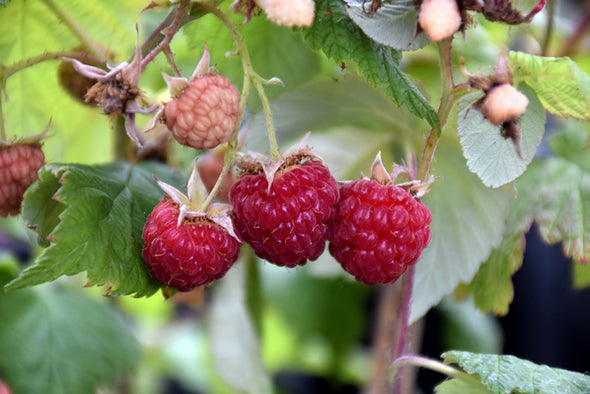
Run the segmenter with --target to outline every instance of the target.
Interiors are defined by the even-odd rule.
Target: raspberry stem
[[[3,82],[0,86],[0,141],[4,141],[5,142],[7,141],[6,137],[5,126],[3,111],[3,100],[4,88],[4,84]]]
[[[181,0],[181,1],[176,10],[176,14],[173,21],[168,28],[165,29],[166,33],[164,39],[152,50],[142,60],[140,69],[144,70],[147,65],[162,51],[169,46],[172,39],[181,26],[183,18],[190,3],[190,0]]]
[[[237,27],[231,19],[226,14],[216,7],[206,3],[200,2],[194,2],[193,4],[199,6],[222,21],[229,31],[233,38],[237,47],[236,53],[240,56],[242,63],[244,77],[242,95],[240,106],[242,115],[245,108],[247,98],[249,94],[250,84],[253,84],[259,96],[262,103],[264,113],[266,118],[271,152],[274,161],[278,161],[280,158],[269,101],[263,86],[266,81],[257,74],[253,68],[251,59],[243,38]]]
[[[401,356],[394,361],[390,367],[392,372],[394,372],[402,366],[413,366],[426,368],[431,370],[453,378],[458,379],[475,386],[481,388],[481,382],[476,378],[468,374],[448,365],[436,360],[421,356],[413,356]]]
[[[469,92],[469,88],[466,84],[454,85],[451,55],[451,37],[438,41],[439,64],[440,62],[442,93],[439,108],[437,113],[442,131],[454,106],[459,99]],[[417,179],[424,181],[426,180],[440,136],[437,130],[432,128],[426,142],[418,168],[417,175]]]

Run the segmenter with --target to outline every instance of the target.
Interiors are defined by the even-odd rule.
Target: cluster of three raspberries
[[[278,163],[247,160],[238,163],[241,174],[230,190],[231,212],[231,231],[205,215],[191,217],[182,215],[182,205],[167,196],[158,204],[148,218],[143,233],[145,242],[143,254],[152,276],[170,286],[185,292],[223,277],[238,258],[242,241],[247,242],[259,257],[279,266],[295,267],[316,259],[322,254],[328,240],[330,253],[342,266],[360,282],[369,285],[394,282],[402,275],[408,266],[416,263],[431,238],[429,226],[432,218],[429,209],[403,188],[392,183],[390,178],[364,179],[338,184],[321,159],[308,150],[303,150],[289,156]]]

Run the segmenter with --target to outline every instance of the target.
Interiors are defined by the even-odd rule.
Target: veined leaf
[[[545,108],[553,114],[565,118],[570,117],[590,121],[590,76],[582,71],[576,63],[569,58],[557,58],[536,56],[520,52],[509,52],[509,64],[514,76],[515,83],[523,81],[533,88]]]
[[[380,87],[399,105],[404,105],[416,116],[426,119],[429,124],[440,133],[440,126],[436,112],[418,89],[400,69],[398,65],[401,58],[401,53],[389,47],[379,44],[367,37],[359,27],[347,15],[343,2],[339,0],[316,0],[316,17],[313,25],[309,28],[303,30],[304,37],[312,48],[316,50],[323,50],[326,55],[338,62],[344,62],[353,61],[357,63],[361,74],[375,85]]]
[[[562,242],[566,254],[573,257],[577,262],[585,262],[590,261],[590,173],[584,170],[576,164],[561,158],[553,158],[538,163],[534,163],[519,184],[519,197],[535,207],[534,218],[539,227],[539,231],[543,239],[550,243]]]
[[[468,352],[452,351],[443,354],[444,362],[450,364],[456,364],[471,376],[476,377],[494,393],[561,393],[580,394],[590,392],[590,376],[579,373],[537,364],[508,355],[477,354]]]
[[[178,186],[182,182],[177,174],[167,167],[132,165],[126,162],[118,162],[113,164],[90,166],[70,164],[48,164],[40,171],[40,178],[26,194],[22,213],[31,226],[50,242],[32,266],[24,270],[19,277],[7,285],[6,289],[16,289],[54,280],[63,275],[73,275],[86,270],[89,284],[107,285],[107,293],[147,296],[152,294],[159,288],[159,284],[148,273],[140,253],[143,243],[142,232],[146,217],[164,195],[153,179],[153,171],[161,179]]]
[[[416,266],[413,290],[410,321],[415,321],[421,317],[433,306],[439,303],[443,296],[451,293],[461,282],[469,283],[478,270],[480,265],[501,242],[512,196],[507,189],[492,190],[484,187],[476,176],[468,172],[456,146],[446,139],[442,139],[437,149],[436,159],[432,173],[441,178],[433,184],[431,192],[424,198],[424,202],[431,210],[433,218],[431,226],[432,242],[424,251]]]
[[[345,0],[347,4],[346,10],[351,18],[363,31],[367,36],[379,43],[402,51],[415,50],[421,48],[430,42],[426,34],[421,33],[416,36],[417,18],[417,10],[413,0],[399,0],[389,3],[383,3],[381,7],[373,14],[368,13],[370,2],[363,0]]]
[[[463,108],[458,115],[458,133],[460,137],[464,155],[467,160],[467,165],[471,171],[477,174],[486,186],[496,188],[511,182],[524,173],[534,156],[538,147],[542,141],[546,119],[543,107],[531,89],[522,83],[518,88],[528,97],[529,101],[526,112],[521,118],[519,124],[521,135],[521,144],[522,158],[517,153],[512,140],[501,135],[501,126],[495,126],[484,118],[480,111],[469,107],[471,103],[467,104],[468,99],[463,102]]]
[[[455,296],[462,299],[472,296],[475,304],[482,312],[486,313],[490,311],[497,315],[506,315],[514,296],[514,290],[511,279],[513,274],[519,269],[522,264],[525,244],[524,234],[518,232],[513,236],[505,236],[500,246],[493,250],[487,261],[480,266],[479,270],[473,279],[469,284],[460,284],[455,291]]]
[[[0,357],[0,371],[14,393],[80,394],[95,392],[97,387],[112,384],[116,378],[126,372],[136,364],[139,358],[139,346],[127,324],[105,304],[91,300],[78,293],[50,288],[35,288],[6,293],[0,291],[0,315],[2,319],[0,326],[0,348],[3,354],[10,357]]]

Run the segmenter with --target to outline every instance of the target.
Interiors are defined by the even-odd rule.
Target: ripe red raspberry
[[[428,245],[431,239],[430,225],[432,218],[428,208],[416,200],[403,188],[390,184],[384,185],[375,180],[363,179],[344,184],[340,189],[340,201],[337,205],[337,211],[330,239],[329,251],[345,270],[354,276],[359,282],[369,285],[393,283],[403,274],[408,266],[417,263],[423,249]]]
[[[178,97],[166,103],[164,107],[165,120],[167,125],[174,137],[180,144],[189,146],[200,150],[213,148],[230,140],[237,128],[240,112],[240,94],[227,78],[216,74],[206,74],[192,79]]]
[[[31,184],[37,180],[39,170],[45,163],[45,157],[39,143],[18,143],[13,145],[5,146],[0,145],[0,216],[5,217],[19,214],[24,193]]]
[[[242,238],[248,242],[258,256],[276,265],[290,267],[307,264],[307,260],[316,260],[324,251],[335,212],[335,205],[338,199],[338,190],[336,182],[323,162],[311,156],[294,154],[286,159],[282,165],[270,165],[271,169],[278,167],[277,173],[269,172],[258,163],[248,170],[242,165],[245,174],[238,179],[229,192],[235,218],[235,228]]]
[[[143,238],[145,242],[143,249],[143,256],[153,277],[180,291],[190,291],[196,287],[208,284],[224,276],[238,258],[241,244],[237,239],[230,235],[226,229],[211,220],[206,216],[191,218],[185,217],[178,226],[178,220],[180,213],[179,205],[167,196],[157,205],[149,216],[143,231]]]

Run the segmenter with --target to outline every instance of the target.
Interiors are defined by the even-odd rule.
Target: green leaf
[[[520,393],[586,393],[590,391],[590,377],[583,374],[537,364],[508,355],[479,354],[455,351],[443,353],[445,363],[459,365],[464,371],[473,376],[477,376],[483,384],[496,393],[509,393],[513,392]]]
[[[210,311],[209,329],[210,333],[216,370],[226,382],[241,392],[268,394],[272,393],[272,384],[263,362],[260,348],[260,344],[246,305],[245,277],[246,271],[243,261],[238,260],[236,267],[230,270],[224,278],[217,282],[213,300]]]
[[[525,244],[524,234],[517,232],[514,236],[504,236],[501,244],[498,248],[494,249],[487,261],[480,266],[479,270],[473,279],[469,284],[461,284],[455,291],[455,296],[461,299],[471,296],[476,306],[484,313],[490,312],[502,316],[507,314],[514,295],[514,291],[511,279],[513,274],[519,269],[522,264]]]
[[[400,52],[377,43],[366,36],[358,26],[348,17],[343,2],[339,0],[317,0],[316,5],[316,17],[313,25],[309,28],[303,30],[304,38],[314,50],[321,50],[328,56],[337,62],[344,62],[353,61],[358,64],[359,70],[364,77],[376,86],[383,88],[386,94],[394,99],[398,105],[404,105],[416,116],[426,119],[429,124],[440,133],[440,126],[436,112],[418,89],[400,69],[398,65],[401,59]]]
[[[478,382],[468,382],[458,379],[451,379],[443,382],[435,387],[435,393],[440,394],[488,394],[493,392],[482,384]]]
[[[3,103],[4,119],[8,138],[41,132],[52,119],[50,137],[44,141],[44,151],[49,161],[95,163],[110,160],[111,136],[109,118],[100,114],[97,108],[75,102],[58,83],[57,72],[58,59],[40,63],[12,75],[6,82],[6,94],[11,98]],[[10,23],[0,23],[0,63],[6,65],[48,52],[69,50],[80,44],[78,37],[68,29],[66,24],[56,17],[42,0],[10,1],[0,12],[2,20]],[[68,13],[87,33],[113,56],[111,62],[115,63],[132,58],[136,35],[135,26],[138,21],[138,13],[147,3],[142,0],[89,2],[82,0],[54,1],[58,7]],[[63,148],[75,145],[75,149]]]
[[[432,242],[424,251],[416,266],[413,290],[410,321],[414,322],[421,317],[433,306],[439,303],[444,296],[449,294],[462,282],[469,283],[478,270],[481,263],[487,259],[494,248],[500,244],[512,194],[506,189],[493,190],[484,187],[476,176],[467,171],[457,146],[448,138],[442,138],[439,144],[432,173],[441,178],[432,185],[431,192],[425,197],[424,202],[431,210],[433,218],[431,226]]]
[[[153,179],[153,171],[164,181],[178,186],[182,182],[177,174],[167,167],[162,165],[145,168],[125,162],[118,162],[113,164],[90,166],[70,164],[48,164],[40,171],[40,179],[26,196],[23,213],[32,227],[37,229],[50,243],[33,265],[24,270],[19,278],[7,285],[6,289],[16,289],[54,280],[63,275],[73,275],[86,270],[89,284],[98,285],[107,285],[107,293],[146,296],[153,294],[160,285],[148,273],[141,255],[143,227],[147,216],[164,195]],[[59,206],[49,203],[51,199],[59,202]]]
[[[519,185],[519,196],[535,207],[534,218],[539,227],[539,233],[545,241],[550,243],[563,242],[565,253],[579,262],[587,262],[590,258],[590,173],[570,161],[560,158],[552,158],[535,164],[526,173]]]
[[[0,357],[0,373],[15,393],[80,394],[95,392],[97,387],[112,384],[116,378],[126,372],[137,363],[139,356],[139,346],[123,319],[103,303],[99,303],[74,292],[44,288],[18,290],[9,294],[0,292],[0,315],[2,319],[0,326],[0,348],[3,354],[11,357]]]
[[[379,43],[402,51],[415,50],[423,47],[430,42],[426,34],[421,33],[416,36],[417,18],[417,10],[413,0],[398,0],[391,3],[383,3],[377,11],[371,14],[368,10],[371,3],[363,0],[345,0],[347,4],[346,10],[351,19],[359,26],[368,37]]]
[[[361,148],[371,148],[369,161],[373,159],[378,150],[387,143],[395,142],[405,144],[415,142],[416,150],[420,149],[418,143],[423,143],[422,136],[414,131],[420,127],[418,120],[405,109],[394,105],[381,91],[371,86],[359,77],[354,75],[350,75],[337,80],[323,80],[310,82],[282,95],[271,103],[271,109],[279,142],[284,143],[293,141],[308,131],[312,131],[312,136],[319,131],[341,127],[349,128],[349,132],[341,131],[339,137],[332,137],[332,141],[312,145],[320,149],[344,145],[349,140],[355,140],[351,147],[357,150]],[[268,136],[266,132],[266,118],[260,112],[252,120],[246,144],[251,150],[264,151],[263,147],[268,146]],[[351,163],[350,156],[346,157],[341,155],[340,159]],[[370,135],[365,131],[374,131],[380,135]],[[356,140],[364,141],[367,143],[359,145]],[[356,177],[360,175],[358,171],[350,176]],[[354,154],[359,161],[364,158]],[[341,163],[337,163],[338,168],[342,169]],[[376,143],[371,143],[374,136]],[[359,128],[353,132],[352,128]]]
[[[471,171],[477,174],[486,186],[496,188],[513,181],[525,172],[527,167],[531,162],[544,135],[546,118],[543,107],[532,90],[522,83],[518,88],[527,95],[529,102],[527,109],[520,121],[522,158],[517,154],[513,141],[501,135],[501,126],[495,126],[484,118],[480,111],[471,108],[471,103],[466,100],[462,103],[464,108],[458,113],[458,133],[460,137],[464,155],[467,160],[467,165]]]
[[[590,76],[582,71],[576,63],[569,58],[559,58],[535,56],[520,52],[509,52],[509,64],[514,76],[515,83],[523,81],[533,88],[546,110],[555,115],[566,118],[570,117],[590,121]]]
[[[582,289],[590,287],[590,264],[574,264],[573,269],[573,285],[575,289]]]

